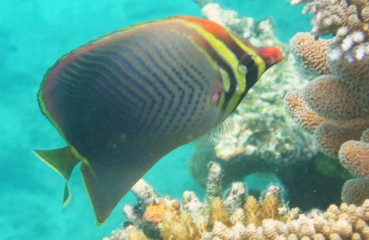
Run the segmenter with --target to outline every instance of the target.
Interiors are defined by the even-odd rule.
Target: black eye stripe
[[[256,66],[255,62],[251,57],[250,59],[246,64],[246,66],[249,71],[255,68]]]
[[[249,54],[243,54],[245,55],[241,56],[239,60],[239,64],[246,65],[252,60],[252,56]]]
[[[255,62],[252,56],[253,55],[247,54],[243,55],[239,60],[239,64],[238,62],[239,67],[241,65],[246,66],[247,69],[247,73],[248,72],[255,69],[255,67],[257,67]]]

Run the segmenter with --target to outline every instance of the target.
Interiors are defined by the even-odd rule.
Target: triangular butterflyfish
[[[178,16],[140,24],[111,33],[89,43],[60,58],[46,74],[38,92],[38,101],[42,112],[59,132],[66,142],[66,147],[54,150],[34,150],[38,156],[66,179],[64,198],[64,206],[70,201],[70,187],[68,181],[74,167],[80,162],[83,177],[98,223],[103,223],[120,200],[143,175],[161,158],[174,149],[206,134],[221,123],[233,112],[249,90],[269,67],[283,60],[284,56],[278,47],[256,48],[251,43],[212,21],[186,16]]]

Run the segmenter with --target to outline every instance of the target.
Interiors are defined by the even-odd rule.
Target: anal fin
[[[72,147],[66,146],[67,147],[51,150],[34,150],[33,152],[43,161],[53,169],[65,179],[66,183],[64,193],[63,204],[62,206],[64,207],[70,202],[71,198],[71,193],[69,181],[72,171],[76,164],[77,164],[82,160],[80,156],[76,153]]]
[[[121,199],[144,174],[155,164],[160,157],[147,154],[138,154],[134,157],[120,156],[107,154],[102,158],[106,161],[88,161],[92,165],[87,165],[83,162],[81,166],[81,169],[86,187],[95,212],[97,223],[98,225],[102,225],[107,219],[114,208]]]

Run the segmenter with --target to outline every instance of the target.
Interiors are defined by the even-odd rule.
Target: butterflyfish
[[[66,142],[66,147],[53,150],[35,150],[36,155],[62,176],[66,181],[63,204],[67,204],[71,197],[70,185],[68,181],[75,166],[80,163],[83,179],[95,213],[98,225],[103,223],[120,200],[143,175],[161,158],[174,149],[206,134],[224,121],[237,107],[249,90],[269,67],[283,60],[284,56],[278,47],[256,48],[251,43],[212,21],[186,16],[177,16],[169,18],[143,23],[105,35],[61,57],[47,72],[42,82],[37,96],[41,111],[57,130]]]

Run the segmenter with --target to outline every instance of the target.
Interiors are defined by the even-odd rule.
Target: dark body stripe
[[[222,53],[220,53],[216,48],[215,50],[204,37],[200,33],[193,29],[186,27],[182,25],[183,26],[179,26],[180,30],[186,33],[194,39],[199,45],[200,46],[207,51],[207,52],[218,65],[218,66],[222,68],[229,74],[230,78],[230,87],[229,91],[225,94],[225,101],[223,105],[221,107],[222,110],[225,110],[230,99],[234,94],[236,90],[237,85],[237,81],[234,74],[232,67],[228,63],[223,57]],[[225,42],[225,43],[228,47],[228,44],[233,45],[233,42]],[[216,38],[219,40],[223,42],[222,39]]]

